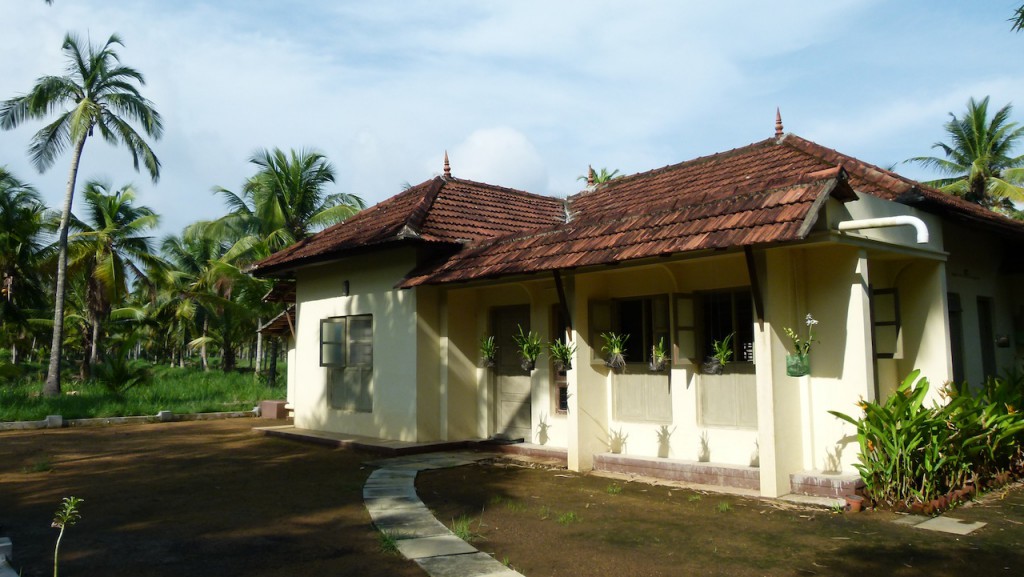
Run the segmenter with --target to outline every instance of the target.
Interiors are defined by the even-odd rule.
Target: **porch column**
[[[609,391],[607,371],[602,365],[591,365],[594,347],[599,348],[601,344],[589,342],[589,306],[595,283],[586,277],[576,277],[574,293],[570,300],[573,322],[573,335],[577,348],[572,370],[567,373],[568,395],[567,436],[568,468],[575,471],[588,471],[593,469],[593,457],[595,453],[607,451],[609,400]]]

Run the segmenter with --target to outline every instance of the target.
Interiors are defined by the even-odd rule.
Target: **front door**
[[[528,305],[493,308],[491,322],[492,332],[497,346],[495,371],[496,403],[496,418],[495,436],[506,438],[531,440],[532,421],[531,408],[531,373],[523,369],[514,338],[519,332],[519,326],[527,334],[530,330],[530,309]]]

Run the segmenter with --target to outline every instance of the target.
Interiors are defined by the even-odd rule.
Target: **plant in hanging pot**
[[[809,353],[811,349],[811,345],[813,341],[813,326],[819,323],[809,312],[805,318],[805,323],[808,328],[808,335],[806,340],[802,339],[798,333],[789,327],[783,329],[786,335],[791,339],[795,352],[787,355],[786,359],[787,375],[796,377],[808,375],[810,371]]]
[[[480,344],[480,355],[484,366],[488,368],[494,367],[496,362],[496,354],[497,346],[493,335],[482,338]]]
[[[559,339],[548,344],[549,353],[555,364],[557,370],[562,371],[567,371],[572,369],[572,358],[576,351],[576,345],[570,342]]]
[[[656,345],[652,346],[651,357],[649,363],[649,369],[653,372],[660,372],[664,371],[668,363],[668,354],[664,342],[664,338],[661,338]]]
[[[731,344],[734,333],[731,333],[723,339],[713,341],[712,348],[713,354],[706,359],[702,367],[702,371],[706,374],[722,374],[726,366],[732,357],[733,352]]]
[[[524,333],[521,325],[518,325],[518,334],[513,337],[520,355],[522,368],[527,371],[531,371],[535,368],[537,359],[541,351],[542,343],[540,336],[532,331]]]
[[[615,370],[620,370],[625,367],[625,344],[628,340],[629,334],[619,334],[612,332],[608,332],[600,335],[604,343],[601,349],[605,356],[605,365]]]

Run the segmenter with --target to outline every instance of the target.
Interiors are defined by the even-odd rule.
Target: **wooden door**
[[[530,331],[530,309],[528,305],[513,306],[496,308],[492,311],[491,327],[498,348],[495,369],[496,405],[495,409],[496,419],[495,435],[502,438],[532,440],[532,422],[531,401],[532,381],[530,372],[523,369],[514,338],[518,334],[520,325],[525,334]]]

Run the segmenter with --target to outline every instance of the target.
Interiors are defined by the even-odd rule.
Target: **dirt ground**
[[[361,466],[368,456],[258,436],[251,431],[252,426],[275,424],[267,420],[234,420],[0,433],[0,535],[12,538],[15,555],[13,567],[27,577],[52,574],[53,545],[58,532],[49,525],[63,496],[83,497],[81,522],[67,530],[61,548],[61,576],[285,576],[308,575],[424,576],[418,566],[397,556],[381,553],[376,532],[362,503],[361,488],[371,469]]]
[[[68,530],[61,548],[61,575],[150,576],[282,576],[305,575],[424,576],[417,565],[382,551],[363,504],[360,490],[371,469],[362,464],[372,456],[257,436],[250,429],[273,421],[237,420],[0,433],[0,535],[13,538],[16,557],[13,566],[27,577],[50,575],[55,531],[49,524],[62,497],[73,495],[84,499],[81,522]],[[990,523],[975,535],[959,537],[895,525],[892,513],[872,512],[848,515],[781,507],[776,503],[550,470],[498,464],[421,473],[417,484],[420,495],[446,525],[462,514],[472,518],[471,529],[481,536],[474,545],[529,576],[780,575],[1017,575],[1024,571],[1024,488],[988,495],[980,504],[956,511],[953,516]]]
[[[927,576],[1024,575],[1024,486],[987,495],[982,501],[949,514],[960,519],[990,523],[967,538],[894,524],[895,514],[879,511],[846,514],[781,506],[780,502],[696,492],[691,490],[556,471],[491,465],[422,472],[417,481],[419,495],[444,523],[466,515],[480,538],[473,544],[530,577],[582,575],[593,577],[709,575],[733,576],[844,575]]]

